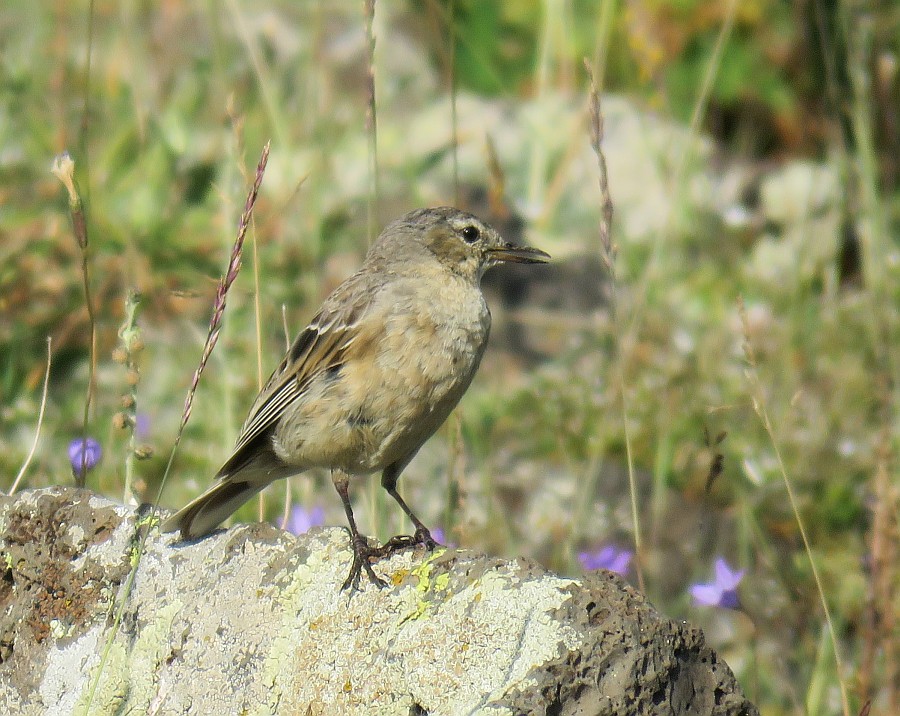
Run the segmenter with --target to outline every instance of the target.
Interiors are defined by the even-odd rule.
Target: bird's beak
[[[549,254],[539,249],[525,246],[521,246],[509,243],[506,243],[501,246],[489,249],[488,254],[493,258],[499,261],[522,263],[530,264],[539,263],[546,263],[550,258]]]

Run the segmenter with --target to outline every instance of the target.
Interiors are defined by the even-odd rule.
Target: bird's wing
[[[219,477],[231,474],[248,458],[243,452],[277,423],[291,404],[303,394],[312,379],[322,373],[340,366],[344,362],[348,349],[360,338],[359,321],[371,304],[373,291],[363,275],[356,274],[338,288],[325,302],[308,327],[299,334],[279,366],[270,377],[253,404],[242,428],[232,455],[219,472]]]

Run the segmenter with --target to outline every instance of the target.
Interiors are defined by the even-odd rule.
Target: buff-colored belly
[[[365,353],[345,362],[340,369],[314,378],[292,412],[281,421],[274,437],[275,450],[281,460],[302,467],[337,467],[352,473],[369,473],[406,460],[437,430],[465,392],[480,362],[489,329],[490,316],[477,287],[452,286],[449,292],[471,291],[463,296],[445,295],[427,296],[429,311],[413,311],[408,303],[383,307],[378,335]],[[414,294],[407,299],[415,304]]]

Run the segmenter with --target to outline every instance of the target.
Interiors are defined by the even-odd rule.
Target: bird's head
[[[413,211],[389,225],[369,252],[384,256],[387,252],[401,258],[407,252],[410,256],[426,252],[448,269],[476,283],[487,269],[502,262],[533,263],[544,263],[551,257],[539,249],[507,243],[495,229],[471,214],[451,207],[439,207]]]

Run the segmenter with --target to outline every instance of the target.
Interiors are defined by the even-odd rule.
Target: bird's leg
[[[389,555],[400,550],[422,544],[429,550],[433,550],[439,546],[432,536],[428,528],[416,516],[398,493],[396,487],[402,467],[395,464],[387,467],[383,472],[381,483],[390,496],[397,502],[416,527],[413,536],[401,535],[393,537],[379,550],[382,555]]]
[[[365,569],[371,582],[381,588],[388,585],[376,575],[370,563],[370,557],[380,556],[380,550],[371,548],[365,538],[359,533],[352,510],[349,498],[349,486],[350,476],[345,471],[334,469],[331,474],[333,483],[341,499],[346,514],[350,529],[353,560],[350,572],[342,586],[342,590],[351,589],[351,593],[359,588],[359,581],[362,569]]]

